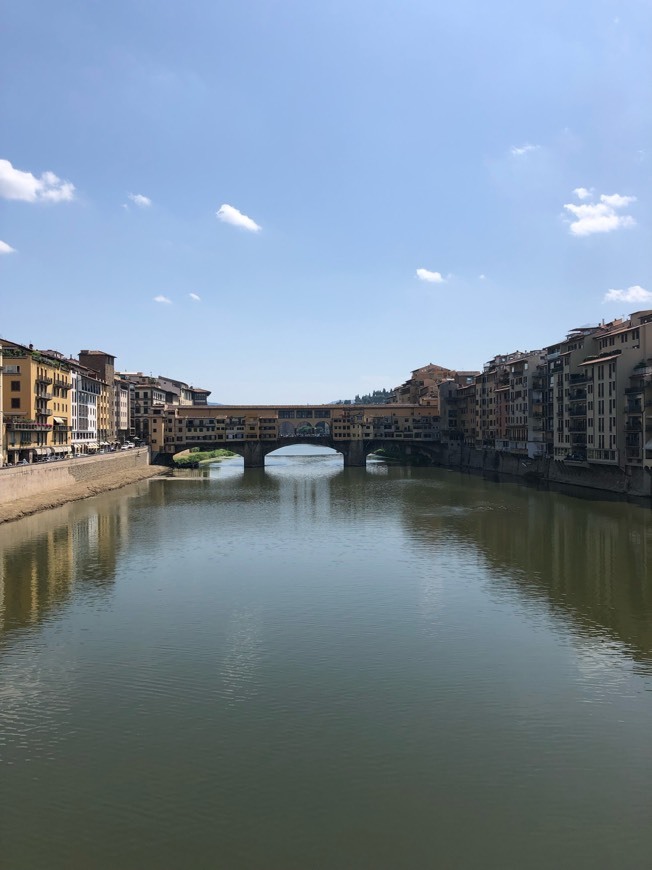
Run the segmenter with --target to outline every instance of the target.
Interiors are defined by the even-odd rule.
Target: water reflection
[[[146,483],[131,488],[126,496],[124,492],[107,494],[100,499],[78,502],[3,525],[0,529],[0,638],[11,630],[32,627],[56,613],[70,600],[75,587],[86,595],[94,594],[105,595],[112,585],[120,552],[130,535],[130,510],[134,499],[142,496],[149,490]]]
[[[444,471],[430,477],[425,471],[423,479],[415,480],[403,502],[403,516],[406,527],[418,545],[435,549],[445,540],[459,547],[476,549],[490,567],[497,588],[504,583],[527,596],[546,601],[553,612],[571,619],[587,635],[603,634],[626,645],[637,659],[652,662],[652,516],[649,509],[625,503],[594,499],[591,503],[553,492],[541,492],[513,484],[500,484]]]
[[[632,505],[588,503],[434,469],[343,468],[340,457],[274,458],[265,469],[244,471],[238,460],[152,482],[1,528],[3,657],[0,672],[0,785],[2,857],[6,866],[122,868],[183,865],[191,853],[195,867],[428,867],[434,854],[443,867],[594,867],[611,848],[618,867],[643,867],[649,854],[649,762],[650,678],[641,674],[650,658],[649,515]]]

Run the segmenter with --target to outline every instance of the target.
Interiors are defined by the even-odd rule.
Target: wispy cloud
[[[158,295],[152,298],[156,303],[167,304],[172,304],[172,303],[171,299],[170,299],[164,295]]]
[[[636,222],[632,216],[627,214],[618,214],[617,210],[622,209],[636,201],[636,197],[617,194],[606,195],[602,194],[597,202],[583,202],[582,204],[568,203],[563,206],[573,217],[570,223],[570,233],[577,236],[586,236],[596,233],[606,233],[621,228],[634,226]],[[593,195],[585,188],[576,188],[575,192],[579,199],[584,200],[588,199]]]
[[[523,156],[533,151],[539,150],[540,146],[532,144],[527,143],[521,146],[512,146],[510,150],[511,155],[517,157]]]
[[[193,292],[191,292],[187,295],[189,295],[190,299],[196,302],[202,301],[201,300],[201,296]]]
[[[1,240],[0,241],[0,255],[10,254],[15,252],[15,249],[7,243]]]
[[[416,275],[419,280],[431,283],[442,283],[446,280],[440,272],[433,271],[423,268],[418,268],[416,271]]]
[[[634,285],[625,290],[619,289],[611,289],[607,291],[603,300],[604,303],[613,302],[644,303],[652,302],[652,292],[649,291],[638,285]]]
[[[133,202],[138,208],[149,208],[152,204],[151,199],[145,195],[129,193],[127,198]]]
[[[247,230],[251,232],[258,232],[262,229],[253,219],[242,213],[236,208],[227,204],[222,204],[216,214],[219,220],[224,222]]]
[[[0,197],[9,200],[15,200],[29,202],[58,202],[69,201],[74,198],[75,186],[70,182],[62,180],[52,172],[48,171],[37,177],[30,172],[17,169],[7,159],[0,159]]]
[[[486,280],[486,276],[485,274],[481,274],[478,276],[479,280]]]

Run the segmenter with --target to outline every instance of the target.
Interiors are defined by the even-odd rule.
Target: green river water
[[[244,471],[239,459],[150,481],[0,527],[0,866],[5,870],[58,870],[370,868],[611,868],[652,868],[652,513],[649,507],[550,492],[429,468],[401,468],[370,460],[366,469],[343,469],[340,455],[303,453],[268,457],[266,468]]]

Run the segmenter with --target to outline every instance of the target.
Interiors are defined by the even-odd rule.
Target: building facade
[[[115,356],[100,350],[86,350],[79,351],[79,363],[86,368],[95,372],[103,385],[98,402],[98,433],[101,444],[107,445],[116,443],[115,396],[114,392],[115,370]]]
[[[26,346],[3,340],[2,400],[3,404],[3,464],[17,464],[23,461],[32,462],[53,456],[66,455],[71,451],[69,440],[71,424],[70,393],[72,385],[70,368],[63,358],[55,352],[36,351],[32,346]]]
[[[124,381],[117,374],[114,379],[114,390],[115,410],[114,415],[116,440],[121,444],[128,440],[131,434],[130,411],[130,393],[129,384]]]
[[[81,455],[96,451],[99,447],[98,426],[98,408],[101,391],[101,384],[95,373],[78,366],[71,366],[71,373],[72,386],[71,395],[71,445],[74,455]]]

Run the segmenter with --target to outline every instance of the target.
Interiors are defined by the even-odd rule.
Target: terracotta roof
[[[584,366],[597,364],[601,364],[608,361],[619,358],[621,356],[620,352],[612,355],[604,357],[599,357],[587,360],[579,364],[580,366]]]

